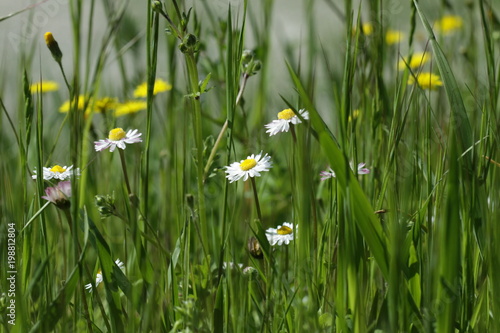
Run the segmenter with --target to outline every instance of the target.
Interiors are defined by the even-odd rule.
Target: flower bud
[[[54,38],[51,32],[46,32],[44,36],[45,37],[45,41],[48,48],[56,62],[60,63],[63,55],[56,40]]]
[[[249,251],[252,256],[257,259],[262,259],[263,257],[263,253],[260,244],[256,238],[254,237],[250,237],[252,238],[249,238],[247,245]]]
[[[114,194],[113,196],[109,195],[96,195],[95,198],[95,203],[97,207],[98,211],[101,216],[101,218],[105,218],[110,216],[112,215],[116,215],[116,208],[114,204]]]

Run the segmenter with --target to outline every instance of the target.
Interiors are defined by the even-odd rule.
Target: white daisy
[[[331,178],[335,178],[336,176],[335,172],[329,167],[326,171],[324,171],[320,172],[321,177],[321,181],[327,180],[327,179]],[[359,163],[357,167],[357,174],[366,174],[370,173],[370,169],[363,167],[367,164],[365,163]],[[352,164],[351,165],[351,169],[353,169]]]
[[[231,183],[238,180],[242,178],[246,181],[250,177],[260,177],[260,172],[267,171],[272,167],[272,162],[270,162],[270,157],[266,152],[266,155],[262,157],[262,151],[257,156],[253,154],[247,157],[247,159],[237,162],[232,163],[230,166],[226,166],[226,178],[228,178]]]
[[[95,287],[97,288],[98,285],[103,282],[103,277],[102,272],[100,269],[96,275]],[[117,260],[116,258],[115,263],[119,268],[123,270],[125,267],[124,263],[122,262],[118,259]],[[92,293],[92,284],[90,283],[85,285],[85,289],[88,289],[90,293],[91,291]]]
[[[301,123],[300,118],[296,115],[292,109],[285,109],[277,114],[278,120],[274,120],[270,123],[265,125],[267,129],[266,133],[269,133],[270,136],[276,135],[280,132],[288,132],[290,127],[290,123],[294,125]],[[305,120],[309,119],[309,114],[307,110],[302,109],[298,112]]]
[[[271,246],[278,244],[280,247],[283,243],[288,245],[290,241],[293,241],[295,232],[298,230],[298,225],[295,226],[295,231],[293,223],[285,222],[280,226],[275,229],[274,228],[270,228],[266,230],[266,236]]]
[[[95,141],[95,150],[100,151],[109,148],[110,152],[114,151],[117,146],[122,149],[126,149],[126,144],[130,144],[143,141],[140,137],[143,133],[138,133],[138,130],[130,130],[126,132],[121,128],[115,128],[109,132],[109,137],[103,140]]]
[[[67,179],[70,178],[73,172],[72,167],[73,169],[73,165],[72,165],[68,167],[66,166],[62,167],[58,165],[56,165],[51,168],[47,167],[43,167],[43,179],[46,180],[57,179],[62,181]],[[34,174],[35,173],[32,177],[33,179],[37,179],[36,170],[34,170]],[[79,174],[79,169],[77,168],[75,172],[78,176]]]

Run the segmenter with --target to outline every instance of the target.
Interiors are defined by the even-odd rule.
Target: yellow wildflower
[[[157,79],[155,82],[153,91],[153,95],[155,95],[162,92],[168,91],[172,89],[172,85],[169,83],[161,79]],[[147,82],[144,82],[138,86],[135,90],[134,93],[134,97],[136,98],[140,98],[147,97]]]
[[[417,75],[416,81],[421,88],[424,89],[436,89],[437,86],[442,86],[443,84],[439,76],[435,74],[427,72],[422,72]],[[408,84],[412,85],[415,84],[415,78],[414,76],[410,76],[408,82]]]
[[[397,30],[393,30],[389,29],[390,30],[387,30],[385,38],[387,46],[388,45],[398,44],[401,40],[402,40],[405,38],[405,34],[401,31]]]
[[[144,101],[138,100],[132,100],[122,103],[118,104],[115,109],[115,116],[117,117],[138,112],[146,109],[148,104]]]
[[[428,62],[431,58],[430,54],[426,52],[416,52],[411,56],[411,60],[410,61],[410,57],[404,57],[404,59],[400,60],[398,64],[398,66],[399,70],[403,70],[408,67],[412,69],[418,68]]]
[[[439,20],[435,22],[435,26],[436,30],[440,32],[444,35],[447,35],[451,33],[456,30],[460,29],[463,25],[463,21],[461,17],[452,15],[445,15]]]
[[[33,93],[41,93],[57,91],[59,87],[58,83],[54,81],[39,81],[41,82],[36,82],[30,85],[30,91]]]
[[[107,97],[103,97],[95,102],[94,106],[94,110],[97,112],[101,113],[105,113],[105,112],[116,108],[119,104],[116,98]]]
[[[86,111],[88,110],[91,103],[91,101],[89,101],[87,96],[83,95],[79,95],[78,100],[78,104],[77,109],[81,111],[83,111],[85,104],[86,106]],[[70,103],[69,99],[60,106],[59,111],[62,113],[67,113],[70,109],[75,102],[73,101],[74,102],[70,104]]]

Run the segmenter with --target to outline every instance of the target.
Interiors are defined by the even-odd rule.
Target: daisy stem
[[[133,193],[132,193],[128,178],[128,174],[125,161],[123,149],[118,149],[120,157],[122,168],[124,174],[125,184],[126,182],[127,191],[129,195],[129,197],[132,196]]]
[[[261,222],[262,222],[262,216],[259,201],[258,196],[257,189],[254,177],[250,177],[250,178],[252,185],[254,196],[257,212],[258,217]]]
[[[294,126],[293,124],[290,124],[290,128],[291,134],[295,145],[297,143],[297,139],[295,131]]]
[[[203,179],[205,179],[209,171],[209,169],[212,163],[219,145],[227,129],[229,124],[228,120],[227,118],[215,142],[208,159],[204,169],[204,175]],[[237,96],[236,98],[235,105],[236,106],[238,105],[243,95],[244,90],[246,86],[247,80],[251,76],[245,73],[243,76],[242,82]]]

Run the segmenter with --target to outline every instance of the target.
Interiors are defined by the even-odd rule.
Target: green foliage
[[[69,1],[68,36],[56,30],[57,42],[49,37],[49,51],[43,41],[45,30],[16,51],[5,45],[0,92],[1,157],[0,244],[16,244],[0,248],[3,259],[15,252],[15,268],[0,267],[1,292],[12,287],[7,277],[15,273],[15,292],[0,295],[0,324],[5,332],[494,332],[500,331],[500,234],[498,137],[499,45],[498,7],[490,1],[432,4],[421,2],[345,1],[343,6],[334,1],[296,0],[286,4],[276,1],[220,1],[88,2]],[[41,197],[68,195],[51,191],[61,179],[41,177],[71,166],[71,195],[60,208]],[[252,171],[260,161],[245,158],[259,153],[271,155],[272,167],[249,180],[228,181],[227,174]],[[93,149],[136,128],[141,135],[124,141],[126,149]],[[146,104],[146,110],[119,116],[113,110],[127,100]],[[0,18],[7,25],[18,14],[40,15],[42,3]],[[41,78],[57,82],[63,88],[50,92],[30,86]],[[134,97],[134,87],[145,80],[147,95],[142,99]],[[8,322],[9,304],[15,299],[15,326]],[[66,114],[57,111],[64,100],[73,101]],[[415,57],[424,50],[429,56],[415,66]],[[170,83],[156,90],[157,78]],[[68,15],[57,12],[54,20],[63,20]],[[108,96],[106,108],[99,105]]]

